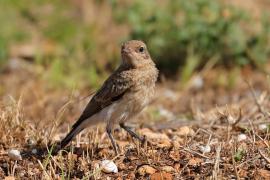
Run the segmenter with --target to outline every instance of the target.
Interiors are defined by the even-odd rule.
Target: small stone
[[[235,118],[233,118],[230,114],[227,118],[229,123],[231,124],[235,123]]]
[[[173,178],[172,174],[165,172],[159,172],[152,174],[150,178],[150,180],[172,180]]]
[[[267,131],[268,130],[268,126],[265,124],[260,124],[258,127],[260,131]]]
[[[211,147],[208,145],[204,146],[199,146],[200,151],[203,153],[207,153],[211,152]]]
[[[201,89],[203,86],[204,85],[204,81],[202,77],[198,75],[194,77],[191,82],[191,87],[192,87],[196,89]]]
[[[98,162],[93,162],[93,166],[95,170],[95,172],[97,170],[100,169],[100,164]],[[85,164],[84,166],[86,166]],[[84,162],[84,161],[83,161]],[[83,163],[84,164],[84,163]]]
[[[11,149],[8,153],[8,156],[13,160],[22,160],[21,154],[19,153],[21,152],[15,149]]]
[[[118,163],[118,168],[120,171],[126,169],[126,165],[124,163],[120,163],[119,165]]]
[[[31,146],[35,145],[37,143],[32,139],[28,139],[27,142],[28,145]]]
[[[247,139],[247,136],[244,134],[239,134],[237,140],[240,141],[238,142],[243,141]]]
[[[170,120],[174,119],[175,115],[173,113],[166,109],[162,107],[159,107],[159,114],[169,120]]]
[[[182,127],[178,130],[176,134],[179,136],[191,136],[195,134],[196,133],[192,130],[194,129],[191,129],[191,128],[187,126],[184,126]]]
[[[19,175],[20,177],[24,177],[25,175],[25,173],[24,172],[20,172]]]
[[[150,174],[150,175],[155,173],[156,171],[157,170],[152,167],[148,165],[144,165],[142,166],[138,169],[138,174],[142,176],[144,176],[146,174]]]
[[[32,154],[37,154],[38,150],[37,152],[37,149],[32,149],[31,153],[32,151]]]
[[[164,166],[160,169],[163,171],[170,173],[171,172],[175,172],[175,169],[171,166]]]
[[[113,173],[111,172],[115,173],[118,173],[118,169],[116,165],[113,161],[109,160],[103,160],[101,163],[101,167],[103,172],[108,173]]]
[[[160,139],[162,140],[158,141],[157,146],[160,148],[168,148],[172,146],[172,144],[169,140],[165,139]]]
[[[175,163],[174,165],[174,169],[177,171],[179,171],[181,166],[180,163]]]
[[[156,133],[146,128],[142,128],[144,129],[139,130],[139,133],[142,135],[147,137],[147,139],[154,140],[162,140],[166,139],[164,140],[169,140],[169,138],[166,134],[162,133]]]
[[[198,158],[191,158],[188,163],[188,165],[193,166],[198,166],[201,162],[202,164],[202,159]]]

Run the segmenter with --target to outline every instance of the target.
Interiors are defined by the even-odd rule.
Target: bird
[[[100,89],[94,94],[82,113],[69,132],[66,136],[60,143],[60,149],[65,148],[74,138],[78,134],[89,126],[94,126],[101,122],[105,122],[106,126],[106,131],[116,155],[118,154],[117,146],[113,136],[112,137],[112,132],[116,125],[118,125],[130,134],[134,138],[138,139],[140,141],[144,141],[144,139],[134,132],[131,127],[127,126],[126,122],[136,117],[154,98],[155,87],[158,76],[158,70],[148,51],[145,43],[140,40],[129,40],[131,41],[124,42],[121,47],[121,62],[117,69],[106,79]]]

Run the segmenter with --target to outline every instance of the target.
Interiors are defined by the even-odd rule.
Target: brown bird
[[[158,71],[155,64],[152,60],[144,42],[136,40],[132,40],[122,44],[121,50],[122,62],[115,72],[108,78],[92,98],[79,118],[65,138],[61,141],[60,146],[61,149],[65,147],[76,135],[89,126],[94,125],[100,122],[106,122],[106,131],[116,154],[118,154],[115,141],[112,135],[112,129],[117,123],[133,137],[143,141],[143,138],[139,136],[124,123],[133,118],[141,112],[153,98],[155,85],[158,75]]]

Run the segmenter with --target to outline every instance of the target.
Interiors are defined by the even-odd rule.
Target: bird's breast
[[[149,103],[153,98],[154,96],[154,86],[146,87],[148,86],[143,86],[130,92],[128,96],[128,93],[126,97],[126,104],[128,104],[131,112],[136,113],[138,113],[144,109]]]

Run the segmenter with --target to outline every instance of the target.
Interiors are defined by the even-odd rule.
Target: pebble
[[[260,124],[258,127],[260,131],[267,131],[268,127],[266,124]]]
[[[194,130],[191,128],[187,126],[182,126],[184,127],[179,128],[177,132],[175,133],[179,136],[191,136],[195,134]]]
[[[164,117],[168,119],[169,120],[175,119],[173,118],[175,117],[173,113],[168,110],[163,108],[164,107],[159,107],[159,114]]]
[[[10,151],[9,149],[8,156],[13,160],[22,160],[22,158],[20,153],[21,152],[15,149],[11,149]]]
[[[175,172],[175,169],[171,166],[164,166],[160,169],[163,171],[170,173],[171,172]]]
[[[244,134],[239,134],[237,140],[240,141],[238,142],[243,141],[247,139],[247,136]]]
[[[201,89],[203,87],[204,83],[204,81],[202,77],[200,76],[196,76],[192,79],[191,83],[191,87],[195,88],[196,89]]]
[[[235,123],[236,119],[234,118],[232,117],[234,116],[229,115],[228,118],[227,118],[229,123],[231,124]]]
[[[158,133],[154,132],[149,129],[145,128],[143,128],[138,131],[141,135],[148,137],[146,138],[152,140],[158,140],[156,139],[161,140],[169,140],[169,138],[166,134],[162,133]]]
[[[28,138],[27,143],[29,146],[34,146],[36,144],[35,140],[31,139],[29,139]]]
[[[37,149],[32,149],[31,153],[32,151],[32,154],[37,154]]]
[[[155,173],[156,171],[157,170],[152,167],[148,165],[144,165],[142,166],[138,169],[138,174],[142,176],[144,176],[146,174],[150,174],[150,175]]]
[[[115,173],[118,173],[118,169],[116,165],[113,161],[109,160],[103,160],[101,163],[101,167],[103,172],[108,173],[113,173],[111,172]]]
[[[200,151],[203,153],[207,153],[211,152],[211,147],[208,145],[204,146],[199,146]]]

